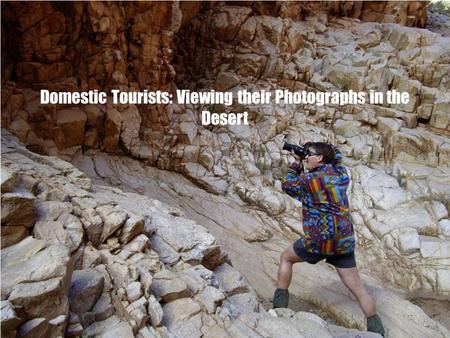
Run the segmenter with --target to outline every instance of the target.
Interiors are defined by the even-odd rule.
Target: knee
[[[280,257],[280,262],[283,263],[288,263],[292,261],[291,256],[292,256],[289,250],[290,249],[285,249],[287,250],[284,250]]]

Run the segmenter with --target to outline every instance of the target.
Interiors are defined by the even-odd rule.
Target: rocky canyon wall
[[[175,169],[178,162],[179,150],[174,151],[172,146],[177,143],[191,143],[197,132],[196,128],[173,115],[185,115],[184,108],[159,105],[120,106],[104,105],[81,106],[61,105],[38,105],[38,90],[67,91],[108,90],[114,88],[124,91],[149,90],[172,91],[177,73],[175,69],[189,69],[199,78],[210,63],[219,61],[202,52],[215,37],[209,35],[209,25],[203,25],[203,31],[195,31],[199,17],[213,16],[226,2],[156,2],[114,3],[98,2],[90,3],[72,2],[62,3],[37,2],[33,3],[2,3],[2,126],[7,127],[32,149],[45,153],[52,153],[74,147],[93,148],[115,153],[119,152],[143,159],[162,168]],[[229,2],[245,11],[246,17],[266,15],[298,21],[309,15],[322,12],[358,18],[364,21],[395,22],[405,25],[422,27],[426,21],[425,4],[420,2],[316,2],[312,3],[280,2]],[[187,50],[189,56],[173,60],[174,42],[185,47],[177,50]],[[177,85],[189,84],[188,71],[179,71]],[[197,35],[198,41],[188,38],[190,46],[182,42],[190,32]],[[237,28],[232,24],[216,34],[229,33]],[[297,33],[294,49],[300,47],[302,37]],[[224,20],[218,24],[230,24]],[[179,27],[186,27],[180,32]]]
[[[154,90],[170,91],[175,74],[171,63],[172,59],[173,37],[181,22],[181,13],[177,2],[131,2],[127,3],[85,2],[68,2],[62,3],[36,2],[32,3],[2,3],[2,69],[3,87],[2,126],[9,128],[33,149],[45,152],[54,147],[60,150],[77,146],[97,148],[110,152],[122,151],[141,158],[152,158],[153,152],[163,145],[165,132],[172,119],[171,106],[121,106],[103,105],[87,106],[65,105],[39,105],[39,90],[66,91],[109,90],[113,88],[123,91]]]

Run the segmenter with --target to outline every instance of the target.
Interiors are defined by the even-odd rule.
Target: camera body
[[[308,155],[309,149],[309,143],[305,144],[303,147],[285,142],[282,149],[285,150],[292,152],[293,152],[303,160]]]

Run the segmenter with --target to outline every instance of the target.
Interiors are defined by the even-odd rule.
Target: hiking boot
[[[274,293],[273,300],[273,308],[287,308],[289,300],[289,293],[287,289],[279,289],[277,288]]]
[[[385,333],[385,331],[381,320],[379,316],[375,314],[375,315],[372,316],[367,318],[367,331],[372,332],[378,333],[384,337]]]

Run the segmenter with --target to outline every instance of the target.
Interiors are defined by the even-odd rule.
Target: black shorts
[[[298,257],[304,261],[311,264],[315,264],[325,258],[326,262],[338,268],[352,268],[356,267],[356,262],[354,252],[349,254],[328,256],[324,255],[314,254],[307,252],[303,245],[300,238],[294,243],[293,248]]]

